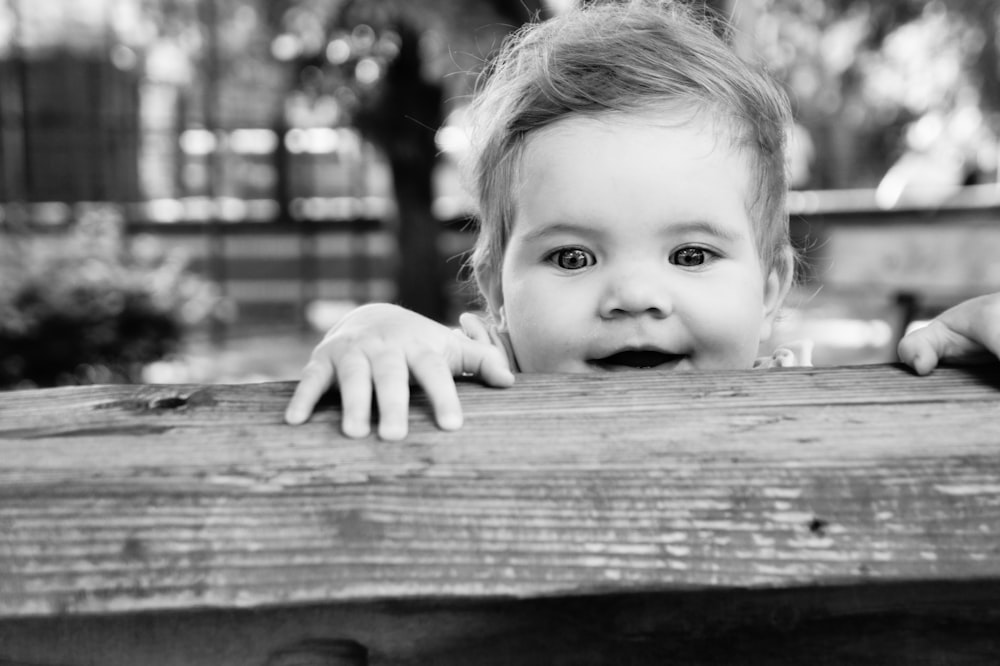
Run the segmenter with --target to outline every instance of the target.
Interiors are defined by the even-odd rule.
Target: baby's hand
[[[966,362],[979,360],[990,355],[1000,358],[1000,292],[967,300],[947,310],[933,320],[925,327],[912,332],[904,337],[898,345],[898,354],[901,360],[912,367],[919,374],[924,375],[934,369],[940,361]]]
[[[470,339],[437,322],[395,305],[373,303],[354,310],[330,330],[314,350],[285,413],[285,421],[296,426],[307,421],[320,397],[335,383],[339,386],[342,405],[342,431],[348,437],[364,437],[369,435],[373,389],[379,410],[378,436],[386,440],[403,439],[407,433],[411,378],[421,386],[429,398],[438,426],[446,430],[458,429],[462,423],[462,412],[454,380],[455,375],[470,373],[488,385],[502,387],[511,385],[514,380],[504,352],[490,344]]]

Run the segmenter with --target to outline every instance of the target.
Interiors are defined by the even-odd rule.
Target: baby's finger
[[[897,353],[901,361],[912,367],[919,375],[925,375],[931,372],[937,365],[939,361],[939,352],[935,342],[939,340],[940,334],[935,332],[933,327],[942,326],[935,321],[925,327],[912,332],[904,337],[898,344]]]
[[[371,358],[372,372],[372,379],[379,411],[378,436],[384,440],[402,440],[408,432],[408,423],[410,391],[409,386],[409,372],[404,354],[400,351],[394,350],[384,352]]]
[[[285,411],[285,421],[292,425],[298,425],[306,422],[312,413],[316,404],[331,385],[334,377],[334,369],[328,362],[313,360],[308,363],[303,370],[301,378]]]
[[[974,338],[989,352],[995,357],[1000,358],[1000,294],[992,294],[975,299],[967,305],[975,311],[973,330]]]
[[[418,354],[410,362],[410,370],[414,379],[423,389],[430,401],[437,425],[444,430],[456,430],[462,426],[463,417],[454,379],[446,361],[442,356],[435,354]]]
[[[475,315],[469,312],[460,314],[459,321],[462,331],[469,339],[486,344],[491,344],[489,331],[481,317]]]
[[[471,340],[461,340],[460,345],[460,359],[456,374],[471,373],[487,385],[495,387],[508,387],[514,383],[514,376],[510,369],[506,356],[501,350],[496,347],[475,342]]]
[[[370,434],[373,377],[369,360],[361,353],[356,352],[347,354],[341,358],[337,368],[338,382],[341,396],[342,416],[341,429],[345,436],[353,438],[363,438]]]

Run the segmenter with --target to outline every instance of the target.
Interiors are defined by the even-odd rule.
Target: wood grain
[[[340,437],[335,395],[308,424],[292,429],[280,419],[293,387],[290,383],[223,386],[103,386],[13,392],[0,395],[0,615],[7,618],[163,609],[254,608],[293,604],[438,598],[492,600],[605,593],[861,586],[912,581],[964,581],[996,586],[1000,572],[1000,366],[942,369],[922,379],[895,365],[668,375],[641,372],[586,376],[522,376],[510,390],[460,385],[467,425],[456,433],[441,432],[432,425],[425,402],[417,397],[409,438],[400,444]]]

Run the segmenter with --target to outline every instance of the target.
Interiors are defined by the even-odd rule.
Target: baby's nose
[[[615,318],[644,315],[656,318],[665,318],[673,312],[673,305],[670,293],[657,271],[644,269],[638,265],[618,272],[609,281],[601,306],[601,315],[605,318]]]

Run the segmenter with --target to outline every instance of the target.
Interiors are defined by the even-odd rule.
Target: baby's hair
[[[469,263],[489,306],[497,306],[486,292],[491,286],[498,289],[503,256],[515,216],[520,167],[527,137],[567,116],[608,116],[619,114],[682,112],[690,118],[713,116],[713,126],[748,156],[754,178],[747,207],[763,269],[777,271],[783,282],[791,269],[786,201],[785,139],[792,118],[786,94],[762,69],[743,61],[716,31],[720,24],[680,3],[666,0],[595,1],[552,19],[527,25],[512,35],[480,79],[480,86],[470,108],[472,144],[467,173],[468,183],[478,205],[479,234]]]

